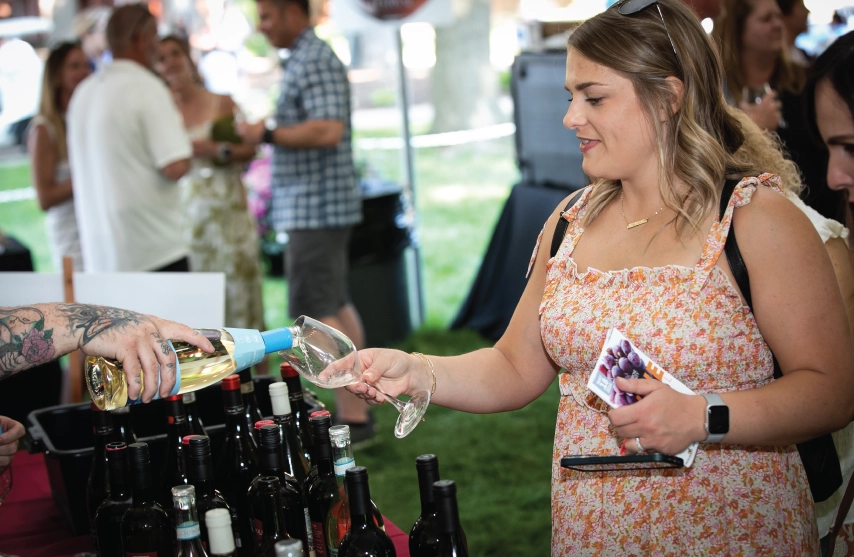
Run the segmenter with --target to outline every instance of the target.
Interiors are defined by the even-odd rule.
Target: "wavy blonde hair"
[[[583,23],[569,38],[567,45],[589,60],[614,70],[630,81],[654,133],[658,154],[660,195],[666,206],[676,212],[675,225],[679,236],[700,232],[700,225],[715,211],[725,177],[736,178],[779,169],[788,175],[782,154],[767,135],[751,133],[737,110],[727,106],[723,91],[723,71],[717,48],[705,32],[695,14],[679,0],[657,0],[673,43],[672,47],[657,8],[652,5],[630,16],[620,15],[615,6]],[[595,178],[583,225],[589,224],[621,191],[621,182]],[[683,84],[683,95],[677,109],[673,112],[674,93],[667,81],[667,77],[677,77]],[[677,191],[676,180],[687,185],[687,191]],[[663,123],[658,114],[672,114]]]
[[[67,160],[66,130],[64,116],[60,103],[62,72],[66,59],[75,50],[83,50],[79,42],[65,42],[58,45],[51,50],[46,61],[42,77],[41,94],[39,103],[38,116],[48,123],[54,132],[50,137],[55,141],[58,160],[62,161]]]

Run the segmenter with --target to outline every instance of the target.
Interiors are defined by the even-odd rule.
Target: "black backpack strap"
[[[834,494],[843,481],[838,455],[831,435],[827,434],[817,438],[797,444],[798,451],[804,466],[814,502],[825,501]],[[724,247],[724,251],[736,282],[744,297],[748,307],[752,307],[748,272],[737,244],[734,227],[731,222]],[[727,180],[723,188],[720,205],[720,218],[722,219],[738,180]],[[850,484],[845,493],[845,497],[838,513],[844,518],[854,496]],[[776,380],[783,376],[778,360],[772,353],[774,369],[773,376]],[[837,515],[836,523],[831,533],[831,541],[838,535],[840,519]]]
[[[752,307],[752,300],[750,289],[749,278],[747,268],[744,262],[737,244],[734,226],[731,221],[724,247],[724,251],[732,273],[740,290],[744,297],[748,307]],[[730,199],[739,180],[727,180],[724,185],[721,197],[720,206],[720,220],[722,220]]]
[[[562,213],[556,225],[551,245],[550,258],[554,257],[559,249],[568,228],[568,221],[563,218],[563,214],[569,211],[579,199],[584,192],[584,187],[569,200]]]

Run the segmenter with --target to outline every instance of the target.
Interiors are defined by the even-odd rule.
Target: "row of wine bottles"
[[[205,516],[214,509],[228,512],[232,549],[238,557],[275,555],[275,545],[282,540],[297,539],[311,557],[347,555],[394,555],[393,546],[384,531],[383,518],[369,497],[366,470],[355,466],[348,426],[332,426],[328,411],[314,412],[309,420],[298,375],[284,363],[282,369],[283,382],[269,385],[274,419],[262,421],[249,374],[228,376],[221,384],[226,419],[224,443],[214,468],[210,442],[195,411],[193,400],[187,405],[181,394],[167,398],[167,451],[158,491],[153,482],[147,444],[133,443],[132,431],[120,440],[107,412],[94,412],[96,444],[88,492],[93,544],[102,556],[221,554],[207,520],[200,522],[192,516]],[[459,526],[453,482],[439,482],[437,457],[425,454],[417,462],[423,513],[411,531],[410,550],[412,555],[465,555],[465,539]],[[349,532],[356,532],[350,545],[344,544]],[[368,537],[376,548],[365,553]],[[450,526],[442,530],[442,516]],[[123,422],[123,414],[117,415],[116,424]],[[359,518],[366,509],[367,522]],[[446,532],[447,543],[438,543]]]

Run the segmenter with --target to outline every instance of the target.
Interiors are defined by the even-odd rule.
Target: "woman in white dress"
[[[185,236],[190,248],[190,262],[192,271],[209,272],[224,272],[226,276],[226,324],[232,327],[264,329],[261,272],[259,241],[254,220],[248,209],[245,187],[240,178],[244,163],[255,157],[254,146],[240,145],[231,124],[236,107],[231,97],[211,93],[205,89],[191,57],[187,43],[175,36],[161,39],[155,68],[171,90],[193,144],[194,155],[191,171],[180,180],[185,218]]]
[[[32,164],[32,182],[35,189],[40,207],[47,212],[46,219],[47,234],[53,258],[54,270],[61,271],[63,257],[68,256],[72,258],[75,271],[83,271],[82,257],[75,214],[70,170],[68,163],[68,148],[66,143],[65,116],[68,104],[75,89],[91,72],[86,56],[78,43],[67,42],[52,49],[45,64],[39,109],[30,126],[28,145]]]

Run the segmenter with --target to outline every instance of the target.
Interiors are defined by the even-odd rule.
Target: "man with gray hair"
[[[113,54],[113,61],[79,84],[70,102],[67,117],[69,158],[74,186],[75,205],[86,272],[189,271],[188,252],[182,238],[182,216],[177,180],[189,170],[192,147],[184,128],[181,117],[167,88],[152,70],[157,47],[157,22],[146,7],[140,4],[129,4],[117,8],[111,16],[106,29],[107,44]]]

